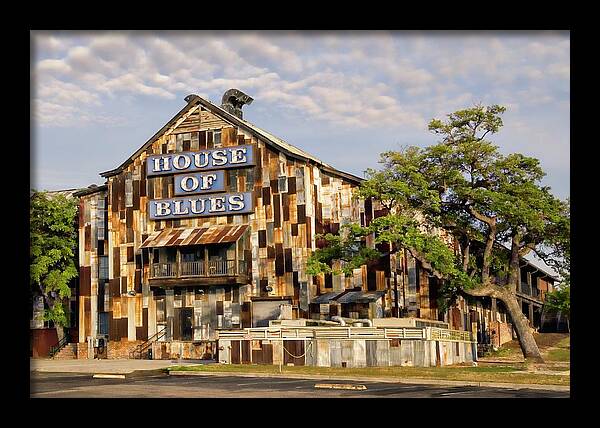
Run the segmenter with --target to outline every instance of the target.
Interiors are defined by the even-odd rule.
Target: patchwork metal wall
[[[80,310],[80,341],[95,333],[98,308],[98,262],[100,255],[106,256],[108,276],[100,311],[108,312],[111,340],[139,340],[152,336],[163,323],[172,322],[177,305],[193,308],[195,321],[215,318],[212,328],[222,325],[235,328],[244,324],[244,303],[255,297],[289,296],[297,310],[294,316],[307,316],[309,299],[335,285],[336,289],[354,284],[354,278],[313,284],[306,272],[306,260],[316,247],[315,238],[316,233],[337,232],[342,224],[359,221],[370,216],[362,202],[352,199],[352,193],[357,183],[327,173],[305,160],[289,157],[249,132],[226,121],[199,106],[194,106],[117,174],[107,176],[107,190],[81,197],[80,254],[82,290]],[[223,287],[211,288],[211,292],[202,296],[186,291],[181,301],[168,289],[164,296],[156,295],[148,285],[149,265],[148,251],[140,249],[141,243],[155,231],[172,228],[204,227],[227,224],[250,224],[250,233],[244,249],[245,260],[250,264],[251,280],[246,284],[227,290]],[[223,148],[247,143],[256,146],[256,167],[225,171],[226,191],[253,191],[254,213],[249,214],[155,221],[148,220],[148,200],[173,197],[173,176],[146,177],[145,159],[151,155],[201,149],[218,138]],[[212,332],[194,331],[194,339],[215,339]],[[99,228],[98,220],[103,204],[105,210],[103,220],[104,228]],[[363,274],[356,284],[367,283]]]

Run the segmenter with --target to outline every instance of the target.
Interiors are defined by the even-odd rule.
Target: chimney
[[[236,116],[241,119],[243,118],[242,109],[243,105],[252,103],[253,98],[244,93],[237,89],[231,89],[228,90],[223,94],[221,108]]]

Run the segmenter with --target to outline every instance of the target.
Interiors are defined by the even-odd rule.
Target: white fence
[[[355,339],[360,340],[403,339],[430,340],[460,342],[477,342],[470,332],[437,328],[433,327],[417,328],[406,327],[398,328],[354,327],[265,327],[261,328],[248,328],[236,330],[218,330],[219,339],[238,340],[259,340],[263,339],[270,340],[319,339]]]

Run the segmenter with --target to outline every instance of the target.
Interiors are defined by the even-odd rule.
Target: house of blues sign
[[[225,169],[255,166],[254,154],[252,145],[241,145],[232,147],[194,152],[184,152],[151,156],[147,157],[146,173],[147,177],[166,175],[174,175],[174,198],[149,201],[150,220],[177,219],[175,218],[240,214],[253,212],[252,199],[252,192],[228,193],[214,193],[225,191]]]

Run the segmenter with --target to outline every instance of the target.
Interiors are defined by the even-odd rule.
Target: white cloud
[[[37,63],[37,72],[42,74],[46,73],[69,74],[72,70],[71,66],[63,60],[55,59],[46,59]]]
[[[426,121],[481,100],[491,103],[501,102],[511,106],[565,104],[548,79],[564,79],[570,76],[568,53],[570,44],[563,36],[518,38],[468,36],[464,37],[430,37],[425,33],[418,34],[392,33],[300,35],[295,33],[167,33],[151,35],[131,33],[105,33],[77,38],[46,36],[36,37],[41,55],[35,67],[38,83],[37,94],[47,107],[53,104],[63,118],[69,117],[69,108],[82,108],[76,101],[84,98],[100,108],[104,99],[140,95],[162,99],[174,99],[188,93],[207,94],[217,104],[224,90],[235,87],[246,91],[258,101],[270,104],[269,108],[293,111],[301,117],[357,128],[386,126],[396,130],[426,131]],[[53,58],[43,54],[53,52]]]

